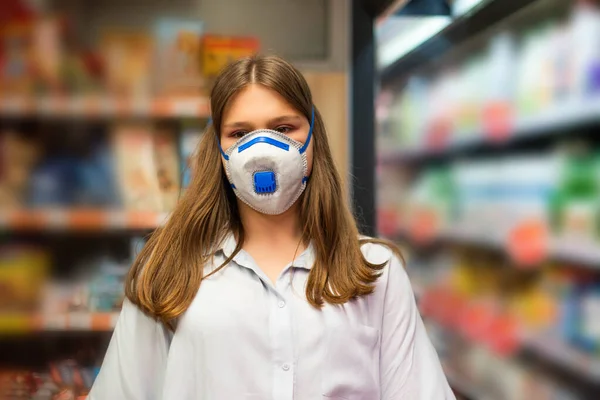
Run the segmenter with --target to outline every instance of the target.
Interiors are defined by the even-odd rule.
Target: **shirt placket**
[[[285,295],[289,289],[289,275],[285,272],[279,278],[274,287],[270,290],[272,294],[269,298],[270,312],[270,324],[271,340],[273,347],[273,400],[293,400],[295,366],[294,363],[294,356],[291,307],[288,303],[289,299]]]
[[[294,360],[294,347],[292,327],[292,308],[290,303],[291,297],[286,295],[291,292],[290,271],[289,266],[285,268],[274,286],[271,281],[255,264],[245,253],[240,253],[233,259],[239,266],[247,268],[253,271],[263,283],[268,293],[270,342],[272,346],[273,377],[272,396],[273,400],[293,400],[295,367]]]

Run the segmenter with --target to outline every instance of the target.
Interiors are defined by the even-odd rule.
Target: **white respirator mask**
[[[261,129],[249,132],[224,152],[219,141],[219,149],[225,161],[225,169],[228,180],[234,192],[239,199],[258,212],[270,215],[279,215],[288,210],[298,199],[305,190],[308,179],[308,164],[306,154],[312,135],[314,120],[314,106],[311,115],[310,127],[306,142],[303,144],[292,139],[286,135],[277,131],[268,129]]]

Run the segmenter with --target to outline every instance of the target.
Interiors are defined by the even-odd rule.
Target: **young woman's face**
[[[257,84],[251,84],[243,89],[231,98],[224,111],[221,126],[220,142],[224,152],[244,135],[252,131],[260,129],[270,129],[280,132],[301,143],[305,143],[309,134],[310,123],[305,116],[293,107],[280,95],[274,91]],[[306,152],[308,165],[308,174],[310,175],[312,168],[314,136],[310,142]]]

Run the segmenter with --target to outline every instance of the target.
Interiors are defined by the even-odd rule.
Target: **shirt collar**
[[[293,262],[293,267],[302,268],[309,270],[312,268],[315,260],[315,250],[312,240],[305,250],[301,254],[297,256]],[[226,258],[233,254],[237,245],[237,242],[233,233],[229,232],[225,237],[217,248],[217,250],[223,253]],[[237,257],[245,258],[245,252],[242,251],[233,258],[235,262],[242,261]]]

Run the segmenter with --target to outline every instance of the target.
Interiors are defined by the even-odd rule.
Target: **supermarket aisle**
[[[435,340],[451,384],[458,394],[474,399],[596,399],[600,385],[600,333],[597,322],[600,299],[600,91],[600,11],[595,1],[542,1],[507,2],[502,10],[493,2],[480,2],[465,12],[465,2],[456,2],[455,16],[441,23],[426,19],[406,22],[402,31],[400,21],[389,21],[380,28],[380,62],[385,62],[378,101],[377,142],[379,164],[377,168],[379,234],[405,243],[410,260],[407,266],[417,294],[420,309]],[[417,51],[407,52],[389,63],[393,40],[428,31]],[[438,49],[434,59],[422,55],[433,49]]]

